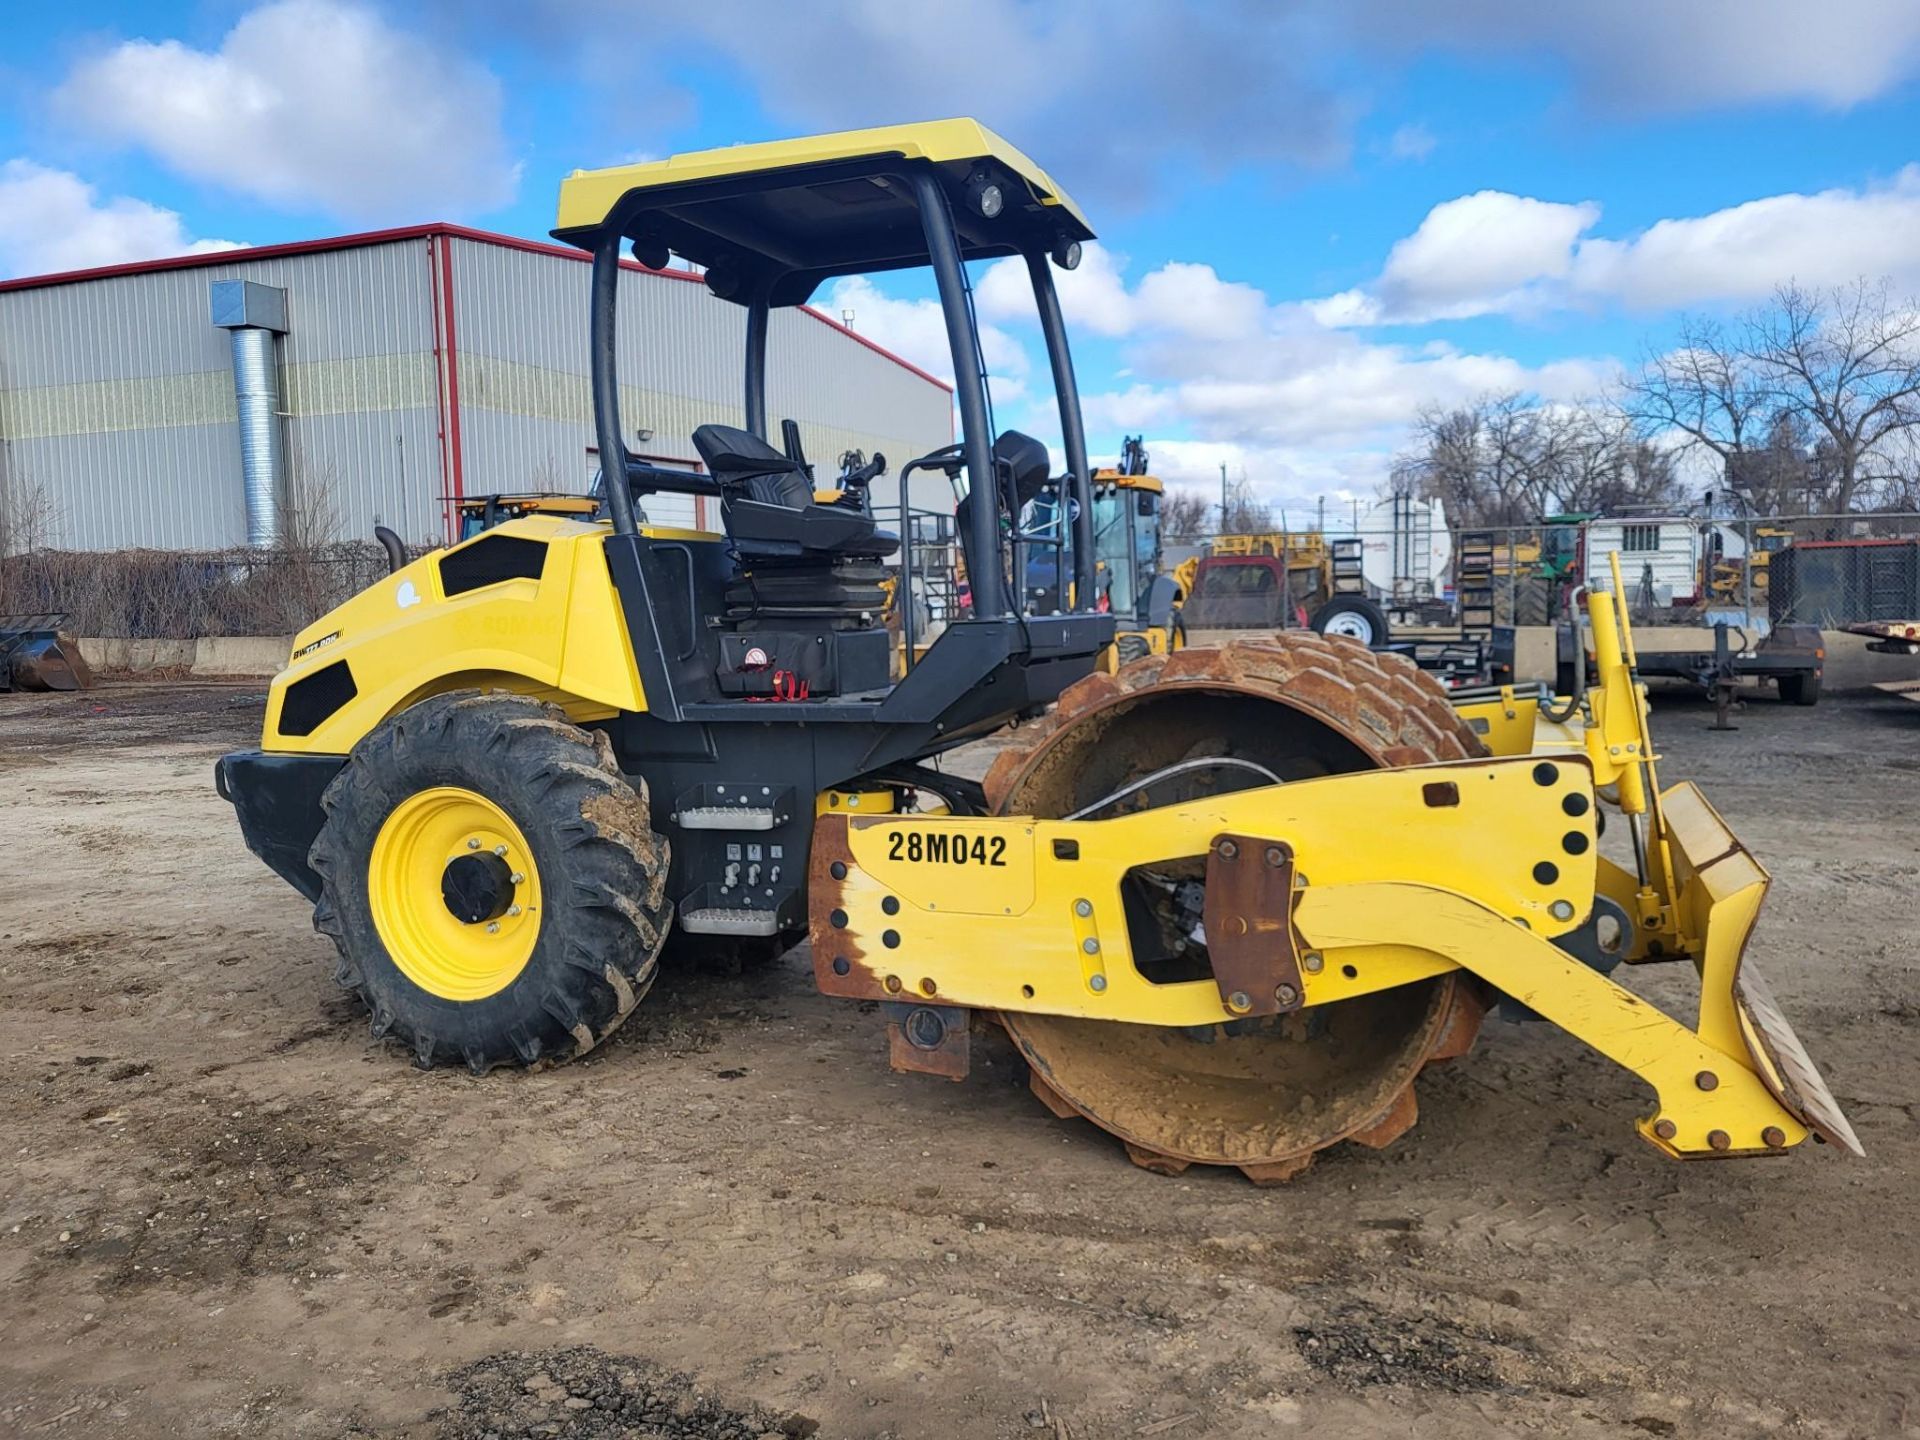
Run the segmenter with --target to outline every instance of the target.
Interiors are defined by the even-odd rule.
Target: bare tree
[[[1394,465],[1391,487],[1443,502],[1449,518],[1462,525],[1499,527],[1534,524],[1543,514],[1564,509],[1605,509],[1674,502],[1677,488],[1671,454],[1637,434],[1626,415],[1597,405],[1542,406],[1517,393],[1485,398],[1467,406],[1429,409],[1417,421],[1417,446]]]
[[[1704,448],[1719,457],[1723,464],[1753,447],[1764,433],[1778,405],[1770,387],[1750,362],[1742,344],[1713,319],[1683,315],[1677,345],[1668,351],[1646,354],[1640,373],[1626,381],[1622,409],[1643,432],[1656,436],[1677,432],[1686,447]]]
[[[50,493],[30,476],[0,470],[0,558],[26,554],[44,548],[54,540],[60,521],[59,508]]]
[[[1215,507],[1201,493],[1185,490],[1168,490],[1163,497],[1161,512],[1163,534],[1168,540],[1189,541],[1208,533],[1209,524]]]
[[[1277,528],[1271,507],[1254,495],[1248,482],[1244,478],[1230,490],[1222,519],[1221,534],[1258,534],[1271,532]]]
[[[1552,436],[1541,448],[1546,510],[1609,513],[1644,507],[1672,508],[1682,504],[1673,451],[1637,433],[1630,418],[1619,410],[1588,405],[1559,407],[1542,412],[1541,427]]]
[[[336,501],[337,476],[331,463],[317,466],[297,465],[292,467],[282,513],[280,548],[293,552],[310,552],[338,543],[341,538],[342,523]]]
[[[1896,302],[1886,282],[1863,281],[1823,293],[1784,284],[1766,305],[1745,315],[1730,329],[1698,316],[1684,319],[1677,348],[1647,358],[1640,373],[1626,384],[1626,410],[1646,433],[1675,432],[1718,457],[1729,487],[1756,513],[1790,508],[1795,493],[1807,507],[1842,512],[1904,492],[1901,439],[1920,424],[1920,310],[1912,301]]]
[[[1892,438],[1920,424],[1920,310],[1911,302],[1895,303],[1888,283],[1863,281],[1822,294],[1787,285],[1776,291],[1772,305],[1747,319],[1747,355],[1782,404],[1798,411],[1830,442],[1834,472],[1827,502],[1836,513],[1848,512],[1880,475],[1874,465],[1878,453]]]

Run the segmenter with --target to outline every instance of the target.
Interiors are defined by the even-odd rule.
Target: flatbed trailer
[[[1863,622],[1849,625],[1846,633],[1863,636],[1869,639],[1868,650],[1880,653],[1907,655],[1920,654],[1920,619]]]
[[[1715,729],[1733,729],[1728,720],[1741,680],[1774,681],[1783,701],[1809,707],[1817,703],[1824,671],[1825,651],[1821,630],[1811,625],[1778,625],[1756,646],[1733,643],[1738,627],[1723,621],[1715,624],[1712,650],[1641,650],[1635,659],[1638,676],[1678,679],[1695,683],[1716,705]],[[1566,624],[1558,630],[1555,686],[1559,693],[1572,693],[1582,678],[1580,647],[1586,644],[1586,633]],[[1594,658],[1589,648],[1583,660],[1589,674]]]
[[[1818,702],[1826,652],[1821,631],[1812,625],[1778,624],[1757,646],[1734,646],[1732,635],[1736,628],[1723,621],[1714,624],[1714,648],[1703,651],[1640,651],[1636,670],[1643,677],[1679,678],[1699,684],[1716,706],[1715,728],[1734,729],[1728,720],[1740,680],[1775,681],[1782,701],[1808,707]]]

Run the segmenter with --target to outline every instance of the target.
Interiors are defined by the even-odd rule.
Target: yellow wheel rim
[[[496,994],[514,981],[530,959],[540,929],[541,897],[538,871],[523,833],[502,808],[479,793],[456,787],[440,787],[415,793],[394,808],[376,836],[369,861],[369,898],[373,921],[389,956],[410,981],[434,996],[455,1001],[475,1001]]]

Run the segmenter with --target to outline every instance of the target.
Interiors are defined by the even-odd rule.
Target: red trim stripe
[[[433,338],[433,354],[436,391],[437,438],[441,457],[440,483],[444,530],[450,545],[458,539],[458,513],[451,496],[450,483],[451,466],[448,442],[450,428],[446,394],[441,292],[442,284],[441,270],[434,242],[429,238],[425,246],[430,292],[430,315]]]
[[[464,497],[463,451],[460,426],[459,373],[457,346],[455,290],[451,257],[451,238],[443,233],[439,239],[445,331],[445,363],[449,425],[448,444],[451,462],[450,483],[457,512],[458,501]]]
[[[588,264],[592,257],[576,248],[534,241],[445,222],[369,231],[305,241],[274,244],[0,280],[0,293],[79,283],[100,279],[174,270],[200,268],[409,241],[458,238]],[[951,395],[953,386],[810,306],[801,306],[804,312]],[[631,260],[622,260],[622,268],[672,280],[700,283],[704,277],[686,270],[653,270]]]

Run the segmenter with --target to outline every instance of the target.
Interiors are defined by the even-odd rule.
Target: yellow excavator
[[[1004,1026],[1047,1106],[1110,1130],[1144,1167],[1234,1166],[1261,1183],[1293,1176],[1329,1145],[1386,1145],[1413,1124],[1421,1069],[1465,1054],[1493,1004],[1540,1016],[1645,1081],[1639,1135],[1674,1159],[1780,1155],[1815,1135],[1857,1152],[1852,1131],[1763,984],[1749,946],[1769,879],[1691,783],[1661,786],[1630,634],[1609,593],[1587,595],[1597,674],[1565,696],[1514,687],[1451,698],[1407,661],[1311,632],[1158,655],[1100,674],[1117,616],[1097,609],[1096,495],[1054,272],[1073,267],[1093,229],[1053,176],[977,122],[948,120],[722,149],[568,176],[555,237],[592,255],[587,324],[606,519],[531,513],[409,562],[303,631],[270,689],[260,746],[222,757],[216,775],[248,845],[303,896],[373,1027],[424,1067],[546,1064],[592,1050],[644,1000],[672,937],[772,952],[805,937],[820,990],[874,1008],[896,1069],[962,1078],[977,1023]],[[799,442],[769,443],[769,404],[804,391],[769,373],[768,319],[839,275],[929,270],[952,352],[961,439],[903,467],[948,472],[967,494],[958,522],[973,602],[896,682],[876,601],[897,544],[860,495],[817,496]],[[716,304],[737,307],[746,341],[741,408],[693,433],[703,472],[656,468],[624,449],[621,371],[648,337],[619,342],[617,298],[628,250],[646,265],[696,261]],[[1037,439],[992,432],[967,264],[1008,257],[1028,274],[1054,382],[1065,474]],[[1063,541],[1074,600],[1053,612],[1023,605],[1015,517],[1048,485],[1073,499]],[[1622,981],[1647,963],[1679,966],[1698,978],[1698,1010],[1671,1016]],[[659,492],[716,498],[724,538],[651,523],[644,507]],[[983,785],[959,778],[942,757],[983,738],[1000,748]]]

